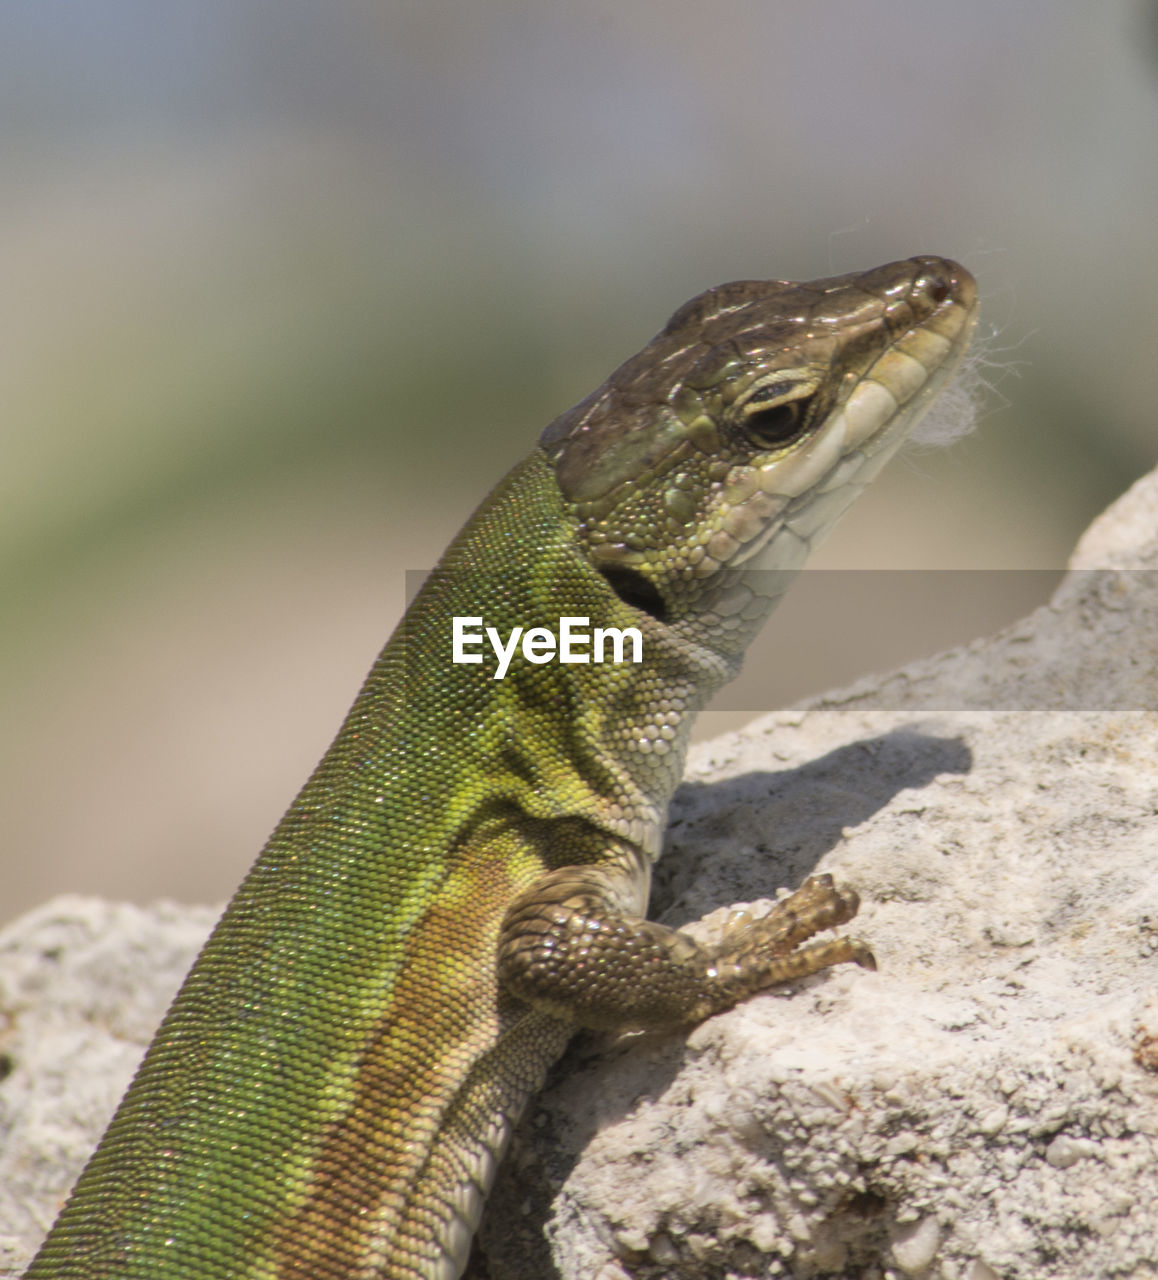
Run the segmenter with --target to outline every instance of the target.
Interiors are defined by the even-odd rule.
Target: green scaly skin
[[[854,916],[857,897],[816,876],[763,920],[738,926],[715,953],[644,919],[650,874],[696,712],[738,669],[745,647],[813,546],[901,443],[965,351],[975,315],[975,286],[963,268],[940,258],[917,258],[861,274],[802,284],[737,281],[693,298],[646,349],[544,432],[538,448],[503,480],[455,539],[374,666],[339,735],[277,829],[198,959],[91,1161],[27,1274],[28,1280],[452,1280],[463,1271],[482,1204],[512,1124],[578,1026],[668,1028],[689,1025],[766,987],[844,961],[873,963],[863,942],[807,939]],[[495,662],[452,663],[452,617],[480,617],[505,637],[514,626],[558,628],[563,614],[643,633],[643,663],[533,664],[517,654],[505,679],[493,680]]]

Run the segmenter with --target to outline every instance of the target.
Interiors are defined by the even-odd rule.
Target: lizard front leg
[[[853,919],[860,903],[854,891],[837,889],[830,875],[813,876],[763,918],[734,922],[720,946],[710,948],[629,910],[638,893],[643,854],[625,845],[614,850],[612,862],[562,867],[545,874],[513,902],[505,917],[499,943],[499,977],[506,990],[545,1011],[590,1028],[613,1030],[639,1029],[658,1030],[693,1024],[731,1007],[756,992],[847,961],[875,969],[872,953],[863,942],[845,937],[808,943],[815,934]]]

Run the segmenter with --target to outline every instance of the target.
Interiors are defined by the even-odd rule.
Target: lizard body
[[[448,1280],[460,1277],[492,1174],[519,1113],[577,1027],[665,1028],[689,1025],[768,986],[847,960],[872,965],[871,953],[855,939],[807,940],[856,914],[856,897],[815,876],[764,919],[736,929],[714,953],[645,919],[650,874],[696,712],[738,669],[745,647],[814,544],[900,445],[965,351],[976,312],[969,273],[945,259],[918,258],[865,273],[802,284],[738,281],[693,298],[644,350],[542,434],[538,448],[500,483],[454,540],[378,659],[333,744],[275,832],[197,960],[102,1141],[25,1277],[40,1280]],[[544,661],[525,645],[498,680],[495,661],[453,662],[454,618],[490,624],[500,636],[567,617],[641,636],[642,662]]]

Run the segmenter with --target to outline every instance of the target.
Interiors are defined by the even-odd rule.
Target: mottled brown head
[[[976,289],[969,272],[945,258],[919,257],[860,273],[810,282],[738,281],[707,291],[682,306],[648,347],[616,370],[602,387],[546,429],[541,439],[584,551],[624,599],[674,626],[684,621],[740,643],[768,612],[806,555],[902,442],[954,370],[968,344],[976,313]]]

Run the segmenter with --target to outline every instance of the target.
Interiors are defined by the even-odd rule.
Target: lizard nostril
[[[925,297],[935,305],[939,305],[949,298],[953,291],[954,279],[947,273],[939,272],[935,270],[926,270],[914,281],[913,288],[914,295]]]

